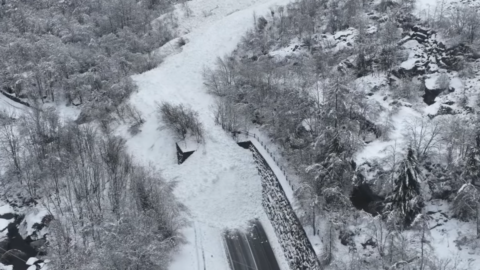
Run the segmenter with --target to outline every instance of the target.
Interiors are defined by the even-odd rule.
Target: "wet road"
[[[226,251],[229,258],[230,264],[233,270],[280,270],[274,254],[264,230],[260,222],[256,221],[251,224],[250,229],[246,232],[242,232],[238,230],[226,232],[224,236],[226,244],[227,251]]]

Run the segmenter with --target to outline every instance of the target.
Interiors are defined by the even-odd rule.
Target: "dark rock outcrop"
[[[384,198],[375,194],[367,183],[363,183],[354,187],[354,188],[350,197],[351,202],[357,209],[362,210],[373,215],[378,215],[382,211]]]

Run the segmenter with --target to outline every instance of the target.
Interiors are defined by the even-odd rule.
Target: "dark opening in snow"
[[[425,94],[421,97],[423,97],[423,101],[428,105],[431,105],[435,103],[435,98],[442,92],[439,90],[433,90],[425,89]]]
[[[368,184],[363,183],[355,187],[352,192],[350,199],[352,203],[357,209],[362,210],[373,215],[377,215],[381,212],[384,198],[375,194],[373,192]]]
[[[178,164],[182,164],[187,158],[191,156],[195,151],[182,150],[182,149],[177,142],[176,144],[177,154]]]
[[[3,240],[0,244],[2,248],[0,251],[0,263],[7,265],[13,265],[13,270],[26,270],[29,266],[25,263],[29,258],[37,255],[36,250],[29,245],[21,236],[17,227],[18,224],[11,222],[6,229],[8,230],[7,239]]]

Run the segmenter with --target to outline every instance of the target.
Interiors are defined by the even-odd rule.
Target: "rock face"
[[[428,105],[431,105],[435,103],[435,98],[442,92],[439,90],[430,90],[426,88],[425,89],[425,94],[421,97],[423,97],[423,101]]]
[[[352,203],[357,209],[362,210],[375,216],[379,214],[382,210],[384,198],[373,193],[373,192],[368,184],[363,183],[355,187],[352,192],[350,199]]]
[[[389,75],[389,81],[393,82],[399,79],[416,77],[425,78],[426,75],[439,73],[440,70],[453,71],[457,71],[463,68],[464,61],[473,61],[480,58],[480,56],[476,53],[468,46],[464,44],[459,44],[448,49],[442,42],[437,40],[436,32],[418,25],[414,25],[405,30],[410,32],[398,44],[410,47],[414,52],[407,61],[403,62],[400,67],[391,71]],[[437,96],[443,89],[432,89],[430,85],[430,89],[425,86],[424,102],[430,105],[434,103]],[[451,85],[449,91],[456,91]]]
[[[47,241],[46,238],[46,230],[43,228],[47,226],[54,217],[46,213],[47,214],[40,214],[38,218],[42,217],[37,223],[27,222],[29,220],[36,220],[34,219],[26,219],[24,215],[17,214],[16,211],[25,207],[35,207],[36,203],[35,200],[19,196],[8,200],[9,210],[3,212],[0,218],[9,221],[8,226],[4,228],[0,228],[3,232],[2,236],[7,236],[0,241],[0,262],[5,265],[9,265],[13,266],[13,270],[25,270],[31,266],[25,263],[30,258],[39,255],[45,255],[45,251],[43,249]],[[21,234],[26,234],[26,232],[30,234],[24,238]],[[25,231],[23,230],[29,226],[29,230]],[[40,269],[38,265],[36,269]]]
[[[30,257],[35,256],[37,252],[27,243],[24,240],[19,233],[16,223],[10,223],[7,228],[8,229],[7,238],[0,243],[0,263],[7,265],[12,265],[14,270],[23,270],[29,268],[25,263]]]
[[[0,263],[4,264],[5,265],[13,265],[13,269],[16,270],[23,270],[28,268],[28,267],[25,263],[26,260],[28,260],[29,256],[25,253],[20,250],[15,249],[11,249],[4,253],[0,259]]]

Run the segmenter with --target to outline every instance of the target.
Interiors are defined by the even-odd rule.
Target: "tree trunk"
[[[313,234],[315,237],[316,233],[315,220],[315,204],[313,204],[312,209],[312,213],[313,217],[312,221],[313,225],[312,223],[313,230]]]
[[[476,208],[476,224],[477,238],[480,238],[480,206],[479,208],[480,201],[479,203],[477,199]]]

